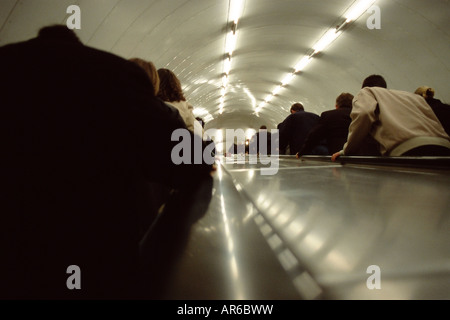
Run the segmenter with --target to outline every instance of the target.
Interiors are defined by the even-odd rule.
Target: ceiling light
[[[273,92],[272,95],[267,97],[258,107],[254,112],[259,113],[266,103],[270,101],[281,89],[281,87],[288,85],[295,77],[297,73],[303,70],[311,62],[314,55],[322,51],[341,35],[343,28],[351,22],[356,20],[374,4],[377,0],[356,0],[348,9],[343,16],[346,20],[342,19],[342,23],[335,28],[329,29],[315,44],[312,49],[312,53],[308,55],[303,56],[295,66],[293,72],[285,76],[281,82],[281,86],[277,87]]]
[[[297,72],[302,71],[306,66],[307,65],[311,62],[312,58],[309,56],[305,56],[300,60],[294,68],[296,73]]]
[[[231,59],[229,56],[228,58],[224,60],[224,72],[227,76],[229,74],[231,67]]]
[[[280,85],[284,86],[290,83],[295,76],[295,74],[293,73],[288,74],[282,81],[282,84]]]
[[[264,101],[267,103],[271,101],[273,97],[273,95],[270,95],[266,97]]]
[[[227,86],[228,82],[228,76],[225,74],[222,78],[222,86],[225,87]]]
[[[267,102],[263,101],[259,104],[258,108],[255,109],[255,113],[259,113],[266,103]]]
[[[226,44],[225,51],[231,56],[234,51],[236,46],[237,34],[236,32],[230,31],[227,35],[226,40]]]
[[[220,109],[219,113],[222,114],[224,105],[224,97],[226,93],[226,89],[229,81],[228,76],[230,72],[231,68],[231,58],[236,47],[237,35],[237,27],[238,21],[242,14],[245,0],[229,0],[229,7],[227,24],[227,28],[232,28],[227,34],[225,41],[225,51],[226,57],[224,61],[223,68],[223,72],[221,92]]]
[[[357,20],[360,16],[368,10],[376,1],[377,0],[360,0],[350,7],[344,15],[346,19],[346,23]]]
[[[231,0],[230,3],[229,20],[234,22],[236,25],[239,19],[242,14],[244,2],[244,0]]]
[[[343,32],[341,31],[337,31],[333,27],[333,29],[328,30],[320,40],[313,46],[314,51],[314,55],[315,54],[319,52],[322,51],[336,39]]]
[[[279,93],[279,92],[282,88],[282,86],[281,85],[277,86],[273,91],[272,94],[273,96]]]
[[[253,108],[257,107],[256,106],[256,99],[253,95],[249,90],[250,89],[244,88],[244,92],[247,94],[250,99],[251,99]]]

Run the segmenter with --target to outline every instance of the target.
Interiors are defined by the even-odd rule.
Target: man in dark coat
[[[444,128],[447,134],[450,135],[450,105],[442,102],[441,100],[434,98],[435,93],[434,89],[426,86],[423,86],[416,89],[415,93],[423,96],[434,112]]]
[[[139,207],[146,201],[144,187],[148,181],[163,183],[175,188],[191,188],[196,182],[210,177],[211,165],[173,165],[170,152],[177,143],[171,141],[171,133],[178,128],[186,128],[179,115],[154,96],[152,85],[144,71],[133,63],[112,54],[84,46],[73,32],[64,26],[53,26],[41,29],[38,37],[27,41],[0,47],[0,122],[3,165],[1,171],[2,194],[0,216],[0,298],[12,299],[135,298],[137,281],[139,232],[138,219]]]
[[[305,111],[303,105],[300,103],[296,103],[291,106],[291,113],[279,126],[279,142],[280,154],[286,154],[286,149],[289,145],[290,154],[295,155],[302,147],[310,130],[319,122],[319,115]]]
[[[348,128],[351,122],[350,116],[352,105],[353,95],[349,93],[342,93],[337,97],[335,107],[337,109],[323,112],[318,123],[311,131],[298,155],[311,154],[314,148],[319,145],[321,141],[325,140],[329,155],[341,150],[347,140],[348,132]]]
[[[351,122],[350,114],[352,109],[352,101],[354,96],[349,93],[341,93],[336,99],[335,107],[336,109],[323,112],[318,123],[310,132],[302,148],[297,156],[312,154],[316,154],[315,152],[316,148],[322,146],[324,141],[327,150],[326,154],[331,155],[341,150],[347,140],[349,126]],[[368,135],[355,155],[370,156],[379,156],[378,145],[374,139]]]

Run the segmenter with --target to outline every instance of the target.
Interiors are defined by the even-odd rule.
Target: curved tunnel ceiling
[[[341,35],[324,50],[313,55],[310,63],[301,71],[296,73],[291,82],[281,87],[268,103],[261,104],[281,83],[303,56],[310,55],[313,47],[325,33],[345,20],[344,14],[360,0],[242,0],[243,5],[236,29],[236,46],[233,52],[225,95],[221,99],[227,36],[234,24],[230,21],[232,0],[0,0],[0,45],[26,40],[35,36],[41,27],[55,23],[64,24],[71,15],[66,9],[71,5],[77,5],[81,10],[81,29],[75,30],[84,44],[128,58],[138,57],[150,60],[159,68],[163,67],[173,70],[181,80],[187,99],[195,106],[195,114],[207,119],[207,128],[256,129],[263,124],[273,129],[288,115],[290,106],[295,102],[302,102],[307,110],[318,114],[333,108],[336,97],[343,92],[357,93],[365,76],[376,73],[385,76],[389,88],[410,91],[424,85],[434,87],[437,98],[450,103],[448,85],[450,81],[450,0],[383,0],[369,1],[379,9],[379,15],[374,11],[365,12],[356,20],[346,25]],[[381,28],[369,29],[366,22],[375,17]]]

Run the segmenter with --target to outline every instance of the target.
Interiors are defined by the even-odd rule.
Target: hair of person
[[[261,127],[260,125],[260,129],[267,129],[267,126],[266,125],[262,125]]]
[[[160,81],[159,77],[158,72],[155,66],[151,61],[147,61],[140,58],[132,58],[128,60],[136,64],[142,68],[146,73],[150,79],[154,89],[154,92],[155,96],[158,94],[160,85]]]
[[[384,78],[380,75],[373,74],[364,79],[362,86],[362,88],[369,87],[378,87],[387,88],[387,84]]]
[[[75,32],[64,25],[50,25],[52,26],[47,26],[40,29],[38,33],[38,37],[42,39],[49,40],[54,40],[70,42],[78,43],[82,44]]]
[[[171,70],[163,68],[158,69],[158,73],[160,80],[160,85],[158,95],[158,97],[164,101],[168,102],[179,101],[186,101],[182,89],[181,84],[179,80],[176,76]]]
[[[336,104],[338,107],[339,108],[352,108],[352,103],[354,96],[350,93],[341,93],[336,99]]]
[[[295,112],[300,111],[304,111],[304,106],[300,103],[295,103],[291,106],[290,110],[291,112],[293,111]]]
[[[195,118],[202,126],[203,128],[205,126],[205,122],[204,121],[201,117],[197,117]]]
[[[415,92],[415,94],[416,94],[420,95],[426,99],[430,99],[434,97],[435,92],[434,89],[427,86],[422,86],[418,88],[417,88]]]

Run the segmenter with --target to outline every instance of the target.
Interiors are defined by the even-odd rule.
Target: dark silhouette
[[[321,114],[319,122],[310,132],[302,148],[296,156],[309,155],[330,155],[341,150],[347,140],[349,124],[351,123],[350,112],[351,114],[353,95],[349,93],[341,93],[336,99],[335,110],[326,111]],[[369,134],[357,152],[355,152],[355,155],[374,156],[380,155],[378,149],[378,144]]]
[[[415,93],[423,96],[434,112],[438,118],[445,130],[448,135],[450,135],[450,105],[442,102],[441,100],[434,98],[435,93],[433,89],[429,87],[423,86],[416,89]]]
[[[291,113],[282,123],[278,125],[279,129],[279,142],[280,154],[286,154],[287,147],[289,146],[289,151],[291,155],[295,155],[302,147],[310,130],[319,122],[319,116],[313,113],[304,111],[303,107],[300,103],[296,103],[291,106]]]
[[[138,212],[148,199],[145,186],[148,181],[162,183],[178,190],[193,190],[206,179],[210,178],[211,165],[174,165],[170,152],[177,143],[171,141],[171,133],[178,128],[186,128],[178,114],[154,96],[153,86],[144,71],[133,63],[114,55],[85,46],[77,38],[73,32],[62,26],[43,28],[36,39],[0,47],[0,69],[1,129],[3,160],[1,185],[4,198],[1,202],[1,232],[0,251],[2,255],[0,297],[7,299],[75,299],[132,298],[138,296],[136,289],[139,281],[139,225]],[[71,264],[81,268],[81,290],[69,290],[66,283],[70,275],[66,271]]]
[[[337,109],[323,112],[318,123],[310,132],[301,150],[300,150],[299,155],[312,154],[315,147],[319,145],[324,139],[327,150],[327,154],[332,154],[340,150],[341,150],[347,139],[348,132],[348,128],[351,122],[350,113],[351,112],[353,95],[349,93],[341,93],[336,99],[335,108]]]

